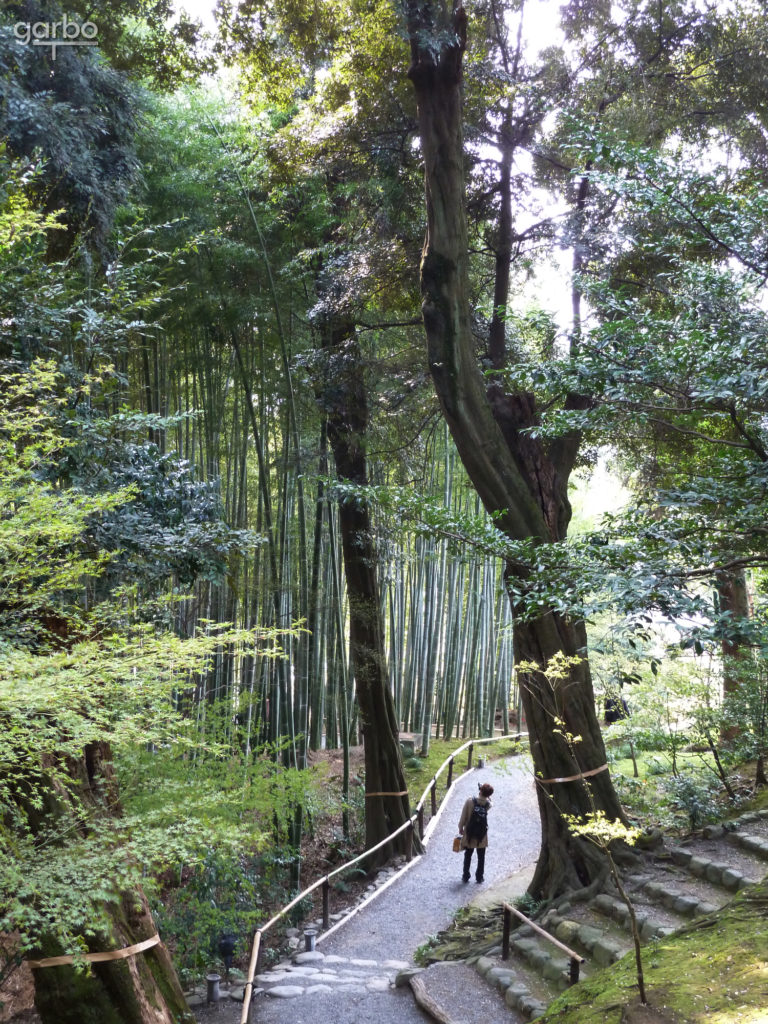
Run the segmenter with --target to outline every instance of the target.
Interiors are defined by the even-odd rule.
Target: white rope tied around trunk
[[[608,769],[607,763],[600,767],[574,775],[566,777],[547,779],[538,779],[537,781],[543,784],[566,783],[564,782],[576,781],[596,775]]]
[[[47,958],[40,960],[27,960],[28,964],[32,969],[56,966],[70,965],[76,962],[85,961],[92,963],[112,961],[133,956],[150,948],[160,943],[160,936],[156,934],[150,938],[134,945],[117,950],[106,952],[84,954],[79,956],[65,955]]]

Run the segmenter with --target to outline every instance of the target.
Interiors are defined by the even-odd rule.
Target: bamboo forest
[[[763,0],[3,0],[0,32],[0,1023],[103,1024],[286,1021],[557,1021],[561,1024],[756,1024],[768,1020],[765,957],[768,841],[768,33]]]

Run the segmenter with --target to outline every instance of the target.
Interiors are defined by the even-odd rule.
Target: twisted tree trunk
[[[548,447],[525,432],[539,420],[534,396],[526,392],[507,394],[497,380],[487,387],[478,367],[470,324],[468,237],[465,198],[461,81],[468,18],[462,6],[406,0],[412,60],[409,72],[417,96],[421,145],[425,168],[427,232],[421,263],[422,306],[430,371],[445,416],[462,461],[486,509],[495,515],[496,524],[512,539],[532,538],[538,543],[557,543],[565,538],[571,511],[567,496],[567,481],[578,450],[579,437],[569,435]],[[530,892],[548,898],[598,882],[609,870],[603,854],[587,840],[569,836],[562,814],[580,817],[601,809],[612,819],[625,819],[605,766],[605,750],[596,714],[583,625],[546,608],[533,622],[517,618],[514,634],[515,662],[535,665],[519,679],[538,784],[543,844]],[[574,659],[566,677],[554,687],[545,674],[548,663],[559,653]],[[506,568],[508,583],[515,579],[517,588],[525,587],[526,567],[510,564]],[[571,778],[599,768],[599,774],[564,782],[545,781]],[[575,744],[565,736],[581,737]],[[494,355],[502,357],[498,343]]]

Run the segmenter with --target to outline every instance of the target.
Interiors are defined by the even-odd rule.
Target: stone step
[[[482,1019],[483,1024],[524,1024],[531,1017],[519,1010],[509,995],[510,990],[520,986],[512,979],[507,983],[494,966],[484,974],[494,992],[486,992],[479,999],[477,975],[465,961],[443,961],[431,965],[418,973],[410,983],[417,1001],[422,1008],[435,1019],[456,1022],[474,1022]],[[540,1012],[542,1004],[536,1004],[531,1000],[529,1005]]]
[[[266,997],[287,999],[314,995],[322,992],[345,991],[361,993],[384,991],[395,985],[397,974],[410,966],[406,961],[390,959],[380,961],[360,958],[350,958],[333,955],[326,955],[319,951],[297,953],[289,960],[283,960],[272,968],[262,972],[255,977],[255,983]],[[234,990],[229,993],[231,999],[242,999],[241,991]]]
[[[705,838],[716,838],[719,830],[720,835],[724,834],[729,843],[747,851],[760,861],[768,860],[768,810],[760,810],[743,814],[723,825],[717,826],[708,826],[704,831]]]
[[[648,878],[641,874],[628,878],[626,883],[643,943],[672,934],[692,918],[714,913],[737,891],[754,883],[766,873],[762,862],[768,859],[768,810],[746,814],[725,825],[709,826],[704,832],[705,840],[691,841],[691,849],[681,846],[672,848],[667,863],[669,879]],[[531,1021],[540,1015],[569,981],[569,959],[557,949],[551,949],[526,926],[513,931],[510,961],[500,961],[501,948],[468,960],[491,986],[503,993],[506,1004]],[[542,919],[543,926],[561,942],[587,958],[580,968],[581,978],[620,959],[632,949],[630,911],[623,900],[605,892],[594,897],[587,906],[577,908],[564,905],[559,913],[550,910]]]
[[[729,842],[742,848],[755,855],[762,860],[768,860],[768,838],[759,835],[742,832],[731,832],[728,836]]]
[[[683,922],[674,917],[663,918],[655,913],[653,907],[648,905],[642,906],[636,896],[632,901],[639,932],[643,941],[648,941],[668,935],[675,931]],[[591,904],[596,913],[600,914],[617,923],[625,932],[630,933],[632,928],[630,911],[623,900],[607,894],[601,893],[596,896]]]
[[[510,943],[510,957],[507,961],[501,960],[502,946],[495,947],[484,956],[468,958],[467,964],[472,964],[488,983],[504,995],[506,1005],[528,1020],[532,1020],[541,1015],[554,998],[569,985],[570,973],[570,959],[556,947],[524,925],[513,932]]]
[[[547,981],[551,983],[556,989],[561,990],[568,986],[569,969],[570,963],[568,958],[555,947],[534,934],[524,935],[518,933],[512,936],[510,945],[512,949]]]
[[[684,919],[704,913],[711,912],[713,908],[719,908],[729,901],[733,893],[722,886],[710,882],[704,877],[695,877],[680,865],[674,864],[669,854],[663,871],[659,872],[659,864],[653,873],[643,872],[626,877],[626,888],[632,900],[646,903],[658,908],[663,908],[662,913],[669,911]],[[677,902],[680,897],[685,897],[693,902],[698,909],[694,911],[690,904]],[[720,860],[719,854],[715,853],[716,860]]]
[[[559,940],[576,952],[580,953],[600,967],[609,965],[622,957],[631,947],[624,934],[619,936],[607,929],[596,925],[595,919],[588,915],[587,919],[578,921],[552,912],[547,918],[548,928]],[[589,962],[581,966],[581,973],[585,974],[589,972]]]
[[[664,907],[683,918],[693,918],[715,912],[727,899],[727,894],[717,893],[713,886],[707,888],[707,895],[712,898],[705,898],[700,894],[686,889],[684,876],[676,881],[660,882],[655,880],[631,879],[632,893],[641,893],[652,901]]]
[[[761,824],[768,828],[768,809],[763,809],[754,811],[747,812],[729,821],[726,826],[730,829],[733,828],[738,829],[755,824]]]
[[[473,962],[476,970],[488,983],[502,994],[507,1007],[518,1013],[524,1020],[532,1020],[544,1013],[548,1005],[558,995],[558,990],[542,982],[542,975],[532,981],[529,972],[521,970],[520,965],[511,959],[507,962],[500,960],[501,952],[500,948],[494,956],[489,955],[471,959],[468,963]]]
[[[677,847],[672,849],[671,856],[672,861],[695,877],[703,879],[732,893],[753,884],[754,880],[748,877],[740,870],[734,867],[726,860],[722,859],[714,860],[684,847]],[[714,851],[716,855],[727,857],[727,847],[723,846]]]

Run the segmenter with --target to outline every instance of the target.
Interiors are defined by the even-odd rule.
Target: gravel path
[[[415,861],[393,885],[361,912],[326,938],[319,941],[318,948],[325,953],[381,959],[411,959],[415,949],[430,936],[447,927],[458,909],[536,860],[540,842],[540,826],[533,780],[528,763],[519,757],[481,769],[473,769],[458,779],[440,810],[434,831],[429,835],[426,854]],[[478,886],[473,879],[465,885],[461,880],[463,856],[452,852],[451,845],[464,801],[477,792],[478,784],[488,780],[495,788],[490,812],[484,884]]]
[[[341,960],[412,961],[415,950],[432,935],[447,927],[458,909],[470,902],[490,903],[523,891],[538,853],[540,840],[539,816],[530,766],[526,759],[518,757],[465,773],[455,784],[427,831],[427,850],[360,912],[319,938],[316,949],[342,970]],[[408,989],[362,992],[351,987],[346,991],[319,991],[290,999],[256,997],[251,1018],[254,1024],[323,1024],[421,1024],[428,1019],[416,1005]],[[494,786],[493,806],[489,814],[489,840],[483,885],[461,882],[462,856],[450,850],[463,803],[486,780]],[[225,1003],[218,1010],[198,1011],[198,1021],[234,1024],[239,1021],[241,1006]],[[486,984],[478,978],[479,989]]]

